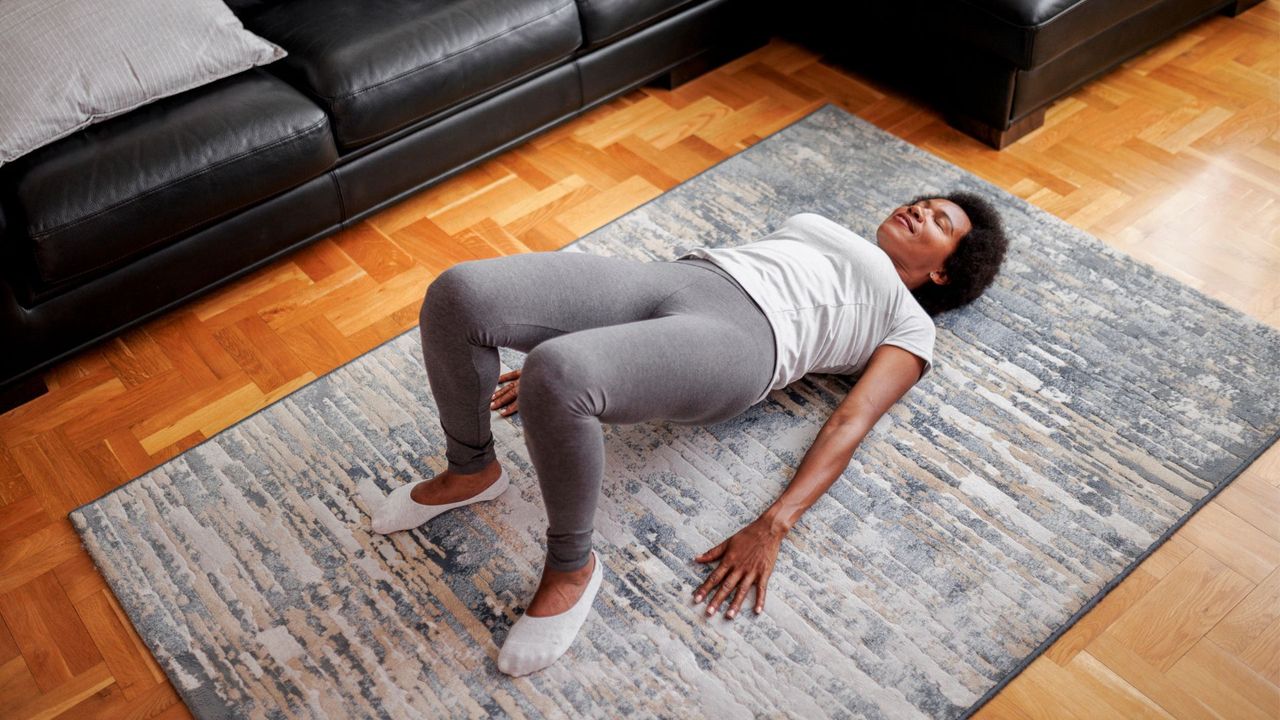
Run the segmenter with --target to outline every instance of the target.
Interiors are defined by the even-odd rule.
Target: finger
[[[767,572],[757,584],[757,593],[755,611],[757,615],[763,612],[766,594],[766,588],[769,575]]]
[[[513,370],[503,374],[497,379],[501,382],[507,380],[512,379],[518,375],[520,371],[518,370]]]
[[[728,567],[722,563],[718,568],[714,569],[710,575],[698,587],[694,593],[694,602],[701,602],[706,594],[720,582],[728,572]]]
[[[720,588],[713,597],[712,601],[708,605],[707,614],[712,615],[716,612],[725,599],[736,586],[740,578],[741,573],[736,571],[731,574],[726,582],[722,584]]]
[[[737,585],[740,578],[740,573],[735,571],[726,580],[708,603],[707,614],[714,615],[728,598]]]
[[[737,614],[751,587],[755,578],[752,574],[746,575],[738,586],[736,595],[727,612],[725,617],[732,619]]]
[[[729,541],[727,539],[718,545],[695,558],[696,562],[709,562],[719,558],[727,547]]]
[[[722,564],[714,570],[694,592],[694,598],[695,602],[701,602],[704,596],[713,588],[717,585],[727,572],[728,568]]]
[[[496,393],[491,400],[490,405],[491,409],[504,406],[515,400],[517,396],[513,393],[507,392],[505,389]]]
[[[507,378],[507,376],[503,376],[496,387],[493,395],[497,395],[501,393],[511,391],[517,388],[519,383],[518,379]],[[511,380],[506,385],[502,385],[501,382],[505,379]]]
[[[507,416],[514,413],[518,410],[518,402],[513,402],[510,406],[503,409],[501,413],[502,416]]]

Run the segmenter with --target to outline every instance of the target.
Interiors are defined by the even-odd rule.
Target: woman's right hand
[[[499,409],[500,416],[508,416],[518,410],[517,402],[520,368],[499,376],[499,382],[511,380],[510,384],[497,389],[491,398],[490,409]]]

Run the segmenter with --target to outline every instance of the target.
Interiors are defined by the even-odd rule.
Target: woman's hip
[[[422,322],[427,322],[429,312],[445,318],[465,318],[472,324],[488,326],[500,323],[538,325],[564,333],[604,326],[632,322],[653,316],[661,302],[698,277],[687,274],[689,269],[667,263],[563,251],[518,254],[457,263],[439,275],[427,288],[422,309]]]

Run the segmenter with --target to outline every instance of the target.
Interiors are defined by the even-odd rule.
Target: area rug
[[[606,476],[595,528],[605,580],[581,634],[564,658],[544,671],[515,680],[496,670],[496,652],[539,581],[546,517],[522,436],[522,416],[492,417],[499,456],[512,474],[512,488],[498,500],[448,512],[419,530],[386,538],[369,531],[369,513],[390,489],[444,470],[444,440],[422,364],[418,330],[408,331],[69,516],[128,615],[194,715],[199,718],[420,717],[963,717],[976,710],[1276,439],[1280,422],[1280,333],[1124,255],[1046,212],[829,104],[560,250],[647,259],[671,259],[695,245],[732,246],[763,236],[794,212],[818,212],[871,239],[880,220],[900,202],[921,192],[975,191],[996,201],[1013,236],[1006,266],[994,286],[974,305],[937,317],[936,367],[872,429],[837,483],[804,516],[784,542],[763,615],[708,619],[689,597],[711,567],[692,560],[754,519],[783,491],[822,424],[851,387],[849,376],[811,374],[727,422],[701,427],[661,422],[605,426]],[[520,366],[523,354],[503,348],[503,371]]]

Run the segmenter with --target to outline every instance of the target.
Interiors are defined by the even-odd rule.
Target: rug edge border
[[[1280,329],[1189,284],[1150,263],[1112,246],[1104,240],[980,175],[866,120],[835,102],[828,101],[747,147],[723,158],[669,189],[632,208],[552,252],[563,252],[588,239],[634,212],[663,198],[669,193],[759,146],[828,108],[890,136],[915,152],[952,165],[970,175],[989,191],[994,190],[1024,204],[1026,210],[1042,213],[1066,226],[1076,235],[1092,240],[1105,252],[1109,250],[1115,261],[1143,267],[1148,272],[1189,290],[1203,302],[1250,325],[1274,331]],[[1187,521],[1228,487],[1250,466],[1280,440],[1279,428],[1252,453],[1194,504],[1142,553],[1116,575],[1040,644],[1024,657],[960,715],[962,719],[970,718],[1017,677],[1185,525]],[[68,511],[65,516],[72,524],[82,546],[118,600],[119,596],[108,575],[98,561],[79,525],[87,522],[86,513],[96,504],[192,451],[371,354],[419,329],[420,325],[415,324],[244,417],[175,456],[154,466],[98,497]],[[170,676],[166,667],[157,663],[189,710],[193,708],[186,691]],[[139,632],[140,638],[154,656],[155,652]],[[134,620],[125,609],[126,619]],[[79,524],[72,516],[79,515]]]
[[[1250,466],[1280,440],[1280,427],[1249,456],[1243,460],[1229,475],[1192,506],[1149,547],[1102,588],[1038,646],[1022,659],[993,686],[959,716],[960,720],[966,720],[971,717],[1017,677],[1119,585],[1151,555],[1162,546],[1192,517],[1230,485]]]

